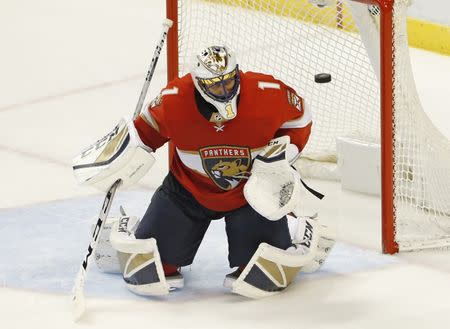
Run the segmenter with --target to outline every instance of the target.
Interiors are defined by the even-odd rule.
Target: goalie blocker
[[[108,134],[82,151],[73,161],[73,169],[75,177],[79,184],[93,186],[105,192],[110,185],[118,179],[122,179],[122,187],[130,186],[138,181],[142,178],[155,162],[155,158],[152,154],[152,150],[142,142],[134,126],[133,122],[121,119],[117,126]]]

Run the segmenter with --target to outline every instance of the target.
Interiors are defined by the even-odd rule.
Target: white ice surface
[[[72,280],[87,247],[89,218],[97,214],[103,196],[88,189],[76,186],[70,168],[71,158],[82,148],[106,132],[124,115],[130,115],[134,109],[165,13],[163,0],[90,0],[43,0],[39,1],[3,0],[0,12],[0,175],[2,186],[0,194],[0,328],[127,328],[131,326],[158,328],[396,328],[446,328],[448,324],[450,285],[450,253],[432,251],[388,257],[380,254],[379,198],[341,191],[339,186],[331,182],[311,181],[311,185],[328,195],[321,204],[312,199],[305,200],[304,210],[310,214],[320,208],[320,216],[337,230],[339,242],[325,268],[317,274],[301,277],[286,293],[267,300],[252,301],[229,294],[221,285],[223,275],[228,272],[222,222],[214,222],[192,267],[183,270],[187,278],[187,288],[166,298],[144,299],[130,294],[120,283],[120,277],[100,274],[92,267],[87,281],[88,313],[81,324],[72,324],[68,294]],[[417,85],[424,107],[434,123],[446,136],[450,137],[449,119],[450,58],[412,49],[411,56]],[[159,161],[135,190],[119,193],[115,208],[121,201],[141,213],[148,202],[151,189],[159,185],[168,169],[164,149],[159,152]],[[148,94],[153,96],[165,83],[165,59],[163,54]]]
[[[73,285],[73,281],[81,262],[81,251],[85,250],[90,241],[90,228],[97,219],[96,215],[102,202],[102,196],[89,197],[42,203],[25,207],[0,210],[1,225],[0,236],[3,246],[3,256],[0,261],[0,267],[4,270],[0,274],[0,282],[9,287],[24,288],[42,292],[69,293]],[[211,224],[194,262],[191,266],[182,269],[187,284],[185,288],[169,296],[168,300],[186,300],[219,293],[226,294],[228,290],[223,288],[221,284],[226,274],[230,272],[227,259],[227,247],[224,220],[215,220]],[[380,254],[338,242],[330,257],[330,261],[318,272],[306,276],[311,277],[320,277],[332,275],[340,275],[382,268],[400,262],[394,257]],[[85,291],[89,295],[101,297],[130,298],[138,298],[128,292],[119,275],[101,273],[94,264],[90,269]],[[124,191],[116,197],[110,215],[119,215],[119,205],[123,205],[127,212],[141,217],[145,212],[153,192],[141,191]],[[295,218],[290,225],[295,226]],[[27,241],[18,245],[17,241]],[[38,226],[33,223],[39,222]]]

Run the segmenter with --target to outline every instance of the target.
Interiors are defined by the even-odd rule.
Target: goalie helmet
[[[234,54],[227,48],[223,46],[211,46],[202,50],[194,59],[191,69],[191,74],[195,87],[204,99],[215,107],[221,116],[226,120],[230,120],[236,117],[237,113],[237,100],[240,89],[239,71]]]

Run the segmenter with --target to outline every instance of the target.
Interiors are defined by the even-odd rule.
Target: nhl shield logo
[[[251,163],[251,154],[248,148],[244,147],[228,146],[212,146],[200,149],[199,152],[201,157],[204,170],[217,186],[224,190],[229,190],[235,188],[240,182],[246,176]]]

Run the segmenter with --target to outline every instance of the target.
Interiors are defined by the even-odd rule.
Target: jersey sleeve
[[[161,92],[156,98],[151,101],[148,105],[144,107],[138,117],[134,120],[134,124],[142,141],[154,151],[170,140],[170,135],[164,119],[164,99]]]
[[[311,132],[312,122],[312,115],[308,107],[302,97],[298,96],[294,89],[286,86],[286,95],[287,101],[284,113],[283,123],[276,133],[275,137],[285,136],[286,135],[290,136],[291,143],[296,145],[301,152],[307,144]]]

